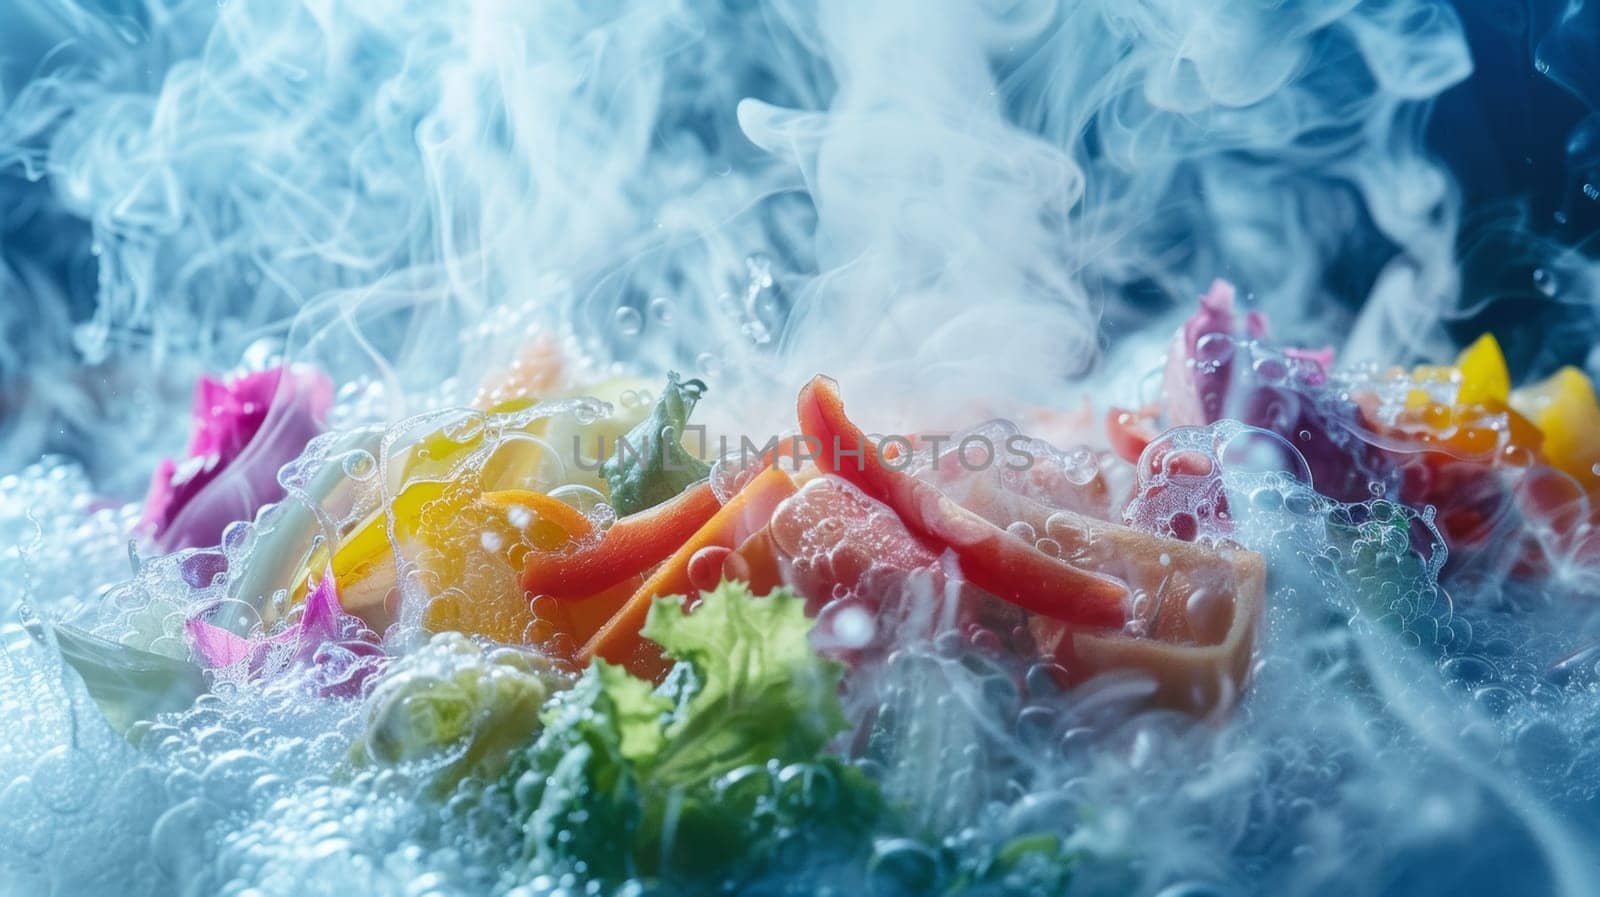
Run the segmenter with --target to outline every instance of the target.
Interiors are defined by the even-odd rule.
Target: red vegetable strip
[[[782,469],[768,468],[737,493],[682,545],[666,561],[578,653],[577,662],[584,666],[595,656],[622,665],[641,678],[658,679],[669,667],[658,647],[640,635],[653,600],[660,596],[683,594],[693,597],[697,595],[690,573],[690,561],[698,552],[709,547],[736,548],[767,525],[779,503],[797,491],[791,479]]]
[[[550,552],[530,553],[521,579],[523,589],[533,595],[549,595],[559,598],[579,598],[603,592],[631,577],[645,572],[669,556],[713,516],[720,507],[708,481],[702,481],[674,498],[657,506],[617,520],[597,542],[573,552]]]
[[[1090,627],[1119,627],[1126,622],[1128,589],[1116,580],[1070,566],[953,502],[933,486],[885,464],[864,432],[847,418],[835,383],[820,374],[802,389],[797,405],[802,433],[820,441],[818,467],[849,480],[893,509],[910,529],[955,553],[964,577],[978,587],[1024,609],[1075,625]]]

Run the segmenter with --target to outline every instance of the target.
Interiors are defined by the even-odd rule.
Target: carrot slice
[[[845,414],[836,383],[820,374],[802,389],[797,405],[802,433],[821,443],[817,466],[846,479],[891,507],[912,531],[955,553],[963,576],[979,588],[1023,609],[1078,626],[1112,628],[1122,626],[1126,620],[1129,590],[1119,581],[1078,568],[1040,551],[1036,547],[952,501],[932,485],[887,465],[870,439]]]
[[[641,678],[658,679],[669,667],[659,648],[640,635],[652,602],[656,597],[679,594],[695,595],[690,574],[690,561],[700,550],[717,547],[731,549],[738,547],[769,522],[777,505],[797,490],[786,472],[775,467],[766,469],[735,495],[668,558],[576,655],[576,662],[586,665],[594,656],[622,665]]]
[[[529,553],[521,581],[523,588],[530,593],[572,598],[600,593],[655,566],[687,540],[719,510],[719,504],[708,480],[655,507],[619,519],[606,531],[598,542],[573,552]]]

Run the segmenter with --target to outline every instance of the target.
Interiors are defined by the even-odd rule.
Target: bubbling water
[[[3,894],[583,894],[589,883],[522,863],[514,793],[469,774],[433,795],[439,768],[357,764],[363,717],[385,692],[307,699],[317,667],[267,682],[244,675],[124,733],[114,732],[58,649],[118,641],[160,660],[187,657],[182,622],[196,611],[242,637],[281,632],[296,621],[303,587],[367,526],[388,579],[340,584],[417,683],[489,663],[489,650],[428,640],[428,621],[467,615],[475,595],[506,593],[539,520],[531,510],[463,511],[476,493],[557,482],[552,439],[647,408],[652,397],[630,384],[613,405],[579,399],[490,414],[540,373],[524,360],[531,331],[574,345],[600,378],[678,366],[712,382],[711,423],[751,434],[789,426],[791,386],[820,369],[841,378],[873,421],[953,428],[1020,408],[1060,406],[1067,377],[1094,367],[1101,320],[1125,335],[1220,271],[1238,278],[1289,328],[1352,331],[1345,356],[1378,362],[1443,347],[1440,324],[1456,297],[1454,184],[1419,148],[1427,102],[1471,68],[1454,15],[1438,3],[948,3],[787,3],[445,4],[389,0],[333,14],[320,2],[190,2],[21,7],[0,48],[31,72],[20,87],[0,68],[0,174],[25,178],[41,221],[79,221],[81,261],[98,272],[92,304],[0,246],[0,459],[33,460],[45,444],[73,452],[0,478],[0,868]],[[848,591],[826,608],[836,649],[884,648],[844,695],[856,728],[845,740],[916,830],[883,833],[863,885],[799,863],[756,893],[925,893],[968,872],[973,894],[1592,893],[1600,679],[1594,614],[1572,595],[1502,575],[1450,582],[1435,519],[1394,502],[1391,483],[1356,464],[1338,489],[1304,443],[1226,422],[1170,434],[1132,475],[1100,453],[1033,445],[1053,478],[980,482],[1064,513],[1118,514],[1143,532],[1261,551],[1274,574],[1251,682],[1232,717],[1201,722],[1146,706],[1156,684],[1132,672],[1076,687],[1053,660],[999,654],[994,632],[951,630],[948,557],[894,585],[929,618],[894,630],[863,618]],[[137,511],[119,501],[179,439],[180,383],[240,361],[316,363],[341,385],[328,432],[281,473],[287,499],[228,530],[217,548],[130,560],[126,538]],[[511,601],[474,622],[514,641],[541,643],[540,614]],[[1211,340],[1199,362],[1240,361],[1268,380],[1305,372],[1226,340]],[[1594,272],[1570,256],[1545,281],[1564,303],[1585,303]],[[558,491],[599,529],[611,522],[596,490]],[[1064,551],[1046,519],[1012,529],[1042,550]],[[817,779],[804,769],[749,772],[773,788]],[[998,422],[978,429],[1003,444],[1017,430]],[[537,680],[516,653],[504,678]],[[495,466],[515,446],[539,464]],[[1338,299],[1366,299],[1353,323]]]

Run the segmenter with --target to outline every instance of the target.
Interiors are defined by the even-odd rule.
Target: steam
[[[1322,2],[1260,12],[1238,4],[961,3],[930,16],[918,4],[850,5],[575,4],[555,10],[489,0],[460,6],[385,0],[356,9],[230,1],[107,15],[70,5],[32,13],[33,66],[0,115],[0,165],[51,186],[57,207],[90,223],[100,277],[89,320],[45,322],[56,357],[186,375],[235,363],[248,346],[279,352],[292,326],[309,341],[317,321],[379,315],[367,376],[382,380],[385,367],[458,377],[455,402],[516,348],[507,338],[458,354],[484,328],[508,333],[537,319],[568,330],[594,354],[648,367],[677,364],[748,386],[741,408],[758,417],[773,387],[822,369],[900,401],[876,410],[916,418],[964,403],[1044,402],[1095,363],[1101,315],[1120,332],[1225,273],[1286,321],[1326,327],[1363,299],[1327,281],[1332,262],[1374,244],[1394,249],[1365,314],[1363,356],[1393,354],[1391,336],[1420,337],[1454,295],[1454,186],[1419,150],[1427,100],[1471,69],[1452,12],[1439,4]],[[19,420],[64,417],[81,397],[28,389]],[[370,294],[408,294],[402,311]],[[439,349],[438,331],[465,333]]]
[[[883,426],[955,426],[1029,407],[1065,407],[1083,380],[1126,388],[1141,371],[1107,366],[1101,350],[1166,336],[1169,315],[1217,275],[1236,281],[1289,337],[1344,334],[1350,361],[1394,361],[1441,351],[1444,322],[1461,312],[1455,251],[1459,199],[1452,178],[1423,151],[1429,100],[1470,73],[1464,40],[1451,10],[1428,0],[1197,3],[1194,0],[690,1],[191,0],[120,5],[114,10],[68,0],[17,11],[17,27],[0,33],[0,195],[25,197],[49,227],[69,220],[87,232],[82,248],[45,256],[5,242],[23,225],[0,220],[0,457],[8,471],[47,447],[68,448],[95,478],[47,466],[6,484],[0,530],[0,703],[40,725],[0,743],[0,806],[40,812],[34,761],[92,766],[88,752],[117,759],[83,773],[111,803],[161,786],[56,688],[59,672],[17,633],[25,598],[42,614],[75,614],[124,574],[123,520],[107,510],[74,529],[90,491],[132,496],[154,455],[173,452],[185,385],[199,371],[313,361],[343,385],[336,424],[393,423],[411,414],[465,403],[541,329],[567,339],[602,370],[675,368],[708,378],[722,424],[756,435],[783,426],[800,379],[823,370],[844,383],[863,418]],[[1081,732],[1054,766],[1019,750],[1072,804],[1105,810],[1092,829],[1135,856],[1173,847],[1132,884],[1153,891],[1183,877],[1269,881],[1278,894],[1405,887],[1339,861],[1353,851],[1432,845],[1490,830],[1499,819],[1526,829],[1556,889],[1578,894],[1585,883],[1580,841],[1556,811],[1583,806],[1600,762],[1572,727],[1597,717],[1589,697],[1562,698],[1561,768],[1534,787],[1471,739],[1487,729],[1511,742],[1516,765],[1557,718],[1535,670],[1451,690],[1370,632],[1316,631],[1329,611],[1296,550],[1311,543],[1267,543],[1301,579],[1275,595],[1255,704],[1220,734],[1158,716],[1126,717],[1118,682],[1073,709],[1107,740],[1085,748]],[[439,847],[438,855],[402,851],[390,789],[316,783],[318,803],[276,804],[272,789],[227,845],[200,837],[207,809],[191,780],[207,775],[206,736],[215,743],[249,730],[283,708],[267,700],[225,720],[217,706],[149,738],[175,759],[164,796],[186,809],[152,838],[162,871],[196,873],[196,842],[240,890],[294,881],[304,829],[335,829],[397,891],[424,874],[482,892],[484,870]],[[274,774],[297,779],[336,761],[350,733],[304,707],[275,733],[315,746],[279,746]],[[937,662],[974,717],[942,719],[929,750],[949,767],[981,733],[1007,731],[957,664]],[[1462,628],[1488,645],[1537,641],[1496,615],[1497,583],[1456,598]],[[102,805],[107,828],[85,827],[46,849],[84,854],[104,832],[146,830],[165,806]],[[1577,647],[1582,614],[1545,607],[1530,628],[1546,656]],[[1391,711],[1347,699],[1341,677],[1368,676]],[[1587,303],[1593,274],[1570,255],[1559,269]],[[945,810],[984,828],[975,800]],[[1390,795],[1433,799],[1412,817]],[[92,263],[99,281],[73,280],[73,266]],[[1569,768],[1580,784],[1548,798]]]

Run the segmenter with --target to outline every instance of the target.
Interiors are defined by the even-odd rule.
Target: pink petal
[[[332,401],[332,383],[320,371],[276,369],[246,374],[225,383],[210,377],[200,377],[195,389],[193,430],[187,456],[180,462],[162,463],[148,497],[141,527],[161,550],[217,544],[228,523],[251,518],[261,506],[283,496],[276,477],[279,468],[299,454],[310,439],[322,431],[323,418]]]
[[[292,629],[297,643],[296,660],[309,661],[321,645],[325,642],[338,640],[343,633],[343,621],[347,618],[339,602],[336,584],[330,567],[313,588],[307,598],[305,608],[300,620]]]
[[[195,617],[185,621],[185,629],[192,646],[203,666],[212,669],[230,666],[248,658],[255,647],[255,643],[228,630]]]

